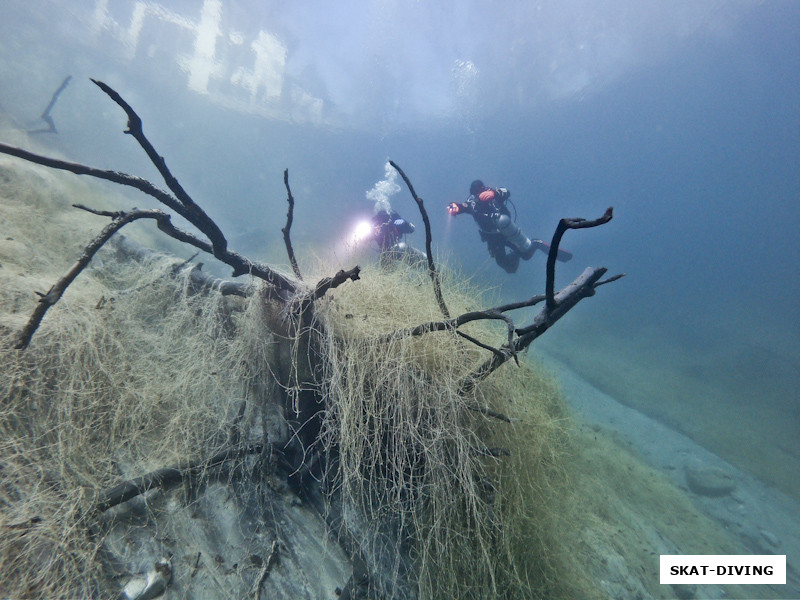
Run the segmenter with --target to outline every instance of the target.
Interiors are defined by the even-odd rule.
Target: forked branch
[[[197,205],[169,170],[163,157],[158,154],[143,132],[141,119],[129,104],[111,87],[99,80],[90,79],[94,83],[125,111],[128,118],[128,128],[124,133],[132,135],[143,149],[181,205],[180,209],[174,209],[178,212],[208,237],[212,244],[214,256],[219,258],[225,254],[227,247],[227,242],[222,232],[215,222]]]
[[[101,247],[118,231],[126,225],[136,220],[144,218],[156,219],[159,223],[159,227],[170,228],[176,232],[180,231],[170,223],[170,216],[162,211],[155,209],[112,213],[103,211],[94,211],[80,205],[74,205],[78,208],[89,210],[94,213],[112,217],[112,221],[88,244],[74,265],[45,293],[37,293],[40,297],[37,305],[27,323],[17,335],[14,345],[16,349],[23,350],[28,347],[30,341],[48,310],[60,300],[67,288],[88,264]],[[186,236],[191,237],[190,233],[180,232]]]
[[[140,177],[121,172],[102,169],[40,155],[0,142],[0,153],[11,155],[33,163],[56,169],[68,171],[80,175],[87,175],[92,177],[135,188],[155,198],[160,202],[180,215],[186,217],[193,225],[198,226],[189,219],[180,202],[167,192],[159,188],[147,180]],[[226,250],[222,255],[216,256],[219,260],[233,269],[233,277],[248,274],[263,280],[281,290],[292,292],[296,291],[296,284],[266,265],[249,259],[231,250]],[[194,236],[199,243],[177,238],[181,241],[185,241],[211,254],[215,253],[212,244],[205,242]]]
[[[525,349],[578,303],[581,299],[594,295],[597,285],[608,282],[600,282],[601,277],[606,273],[607,269],[603,268],[587,268],[580,276],[554,296],[554,308],[550,309],[546,306],[539,312],[530,325],[516,330],[517,336],[511,344],[507,344],[500,348],[500,353],[489,358],[463,380],[459,385],[459,389],[462,394],[467,393],[509,359]],[[618,280],[622,275],[609,279]]]
[[[551,243],[546,266],[546,301],[548,309],[554,309],[556,304],[554,293],[555,266],[560,242],[567,229],[578,229],[595,227],[609,222],[613,216],[613,207],[609,207],[601,217],[593,220],[588,220],[581,218],[567,218],[561,219],[554,233]]]
[[[82,175],[86,175],[135,188],[151,196],[186,219],[204,235],[208,241],[173,226],[168,214],[155,210],[137,210],[122,212],[95,211],[84,206],[78,207],[100,215],[112,217],[112,221],[86,248],[74,266],[45,293],[40,293],[41,298],[31,318],[15,340],[15,348],[26,349],[45,314],[61,297],[68,286],[86,266],[97,251],[122,227],[133,220],[151,218],[157,221],[159,229],[171,237],[209,253],[233,269],[233,277],[248,274],[263,280],[280,292],[295,293],[299,285],[268,267],[230,250],[220,228],[193,200],[169,170],[163,157],[158,154],[143,132],[141,119],[129,104],[114,90],[103,82],[92,79],[94,83],[124,110],[128,118],[128,128],[125,132],[135,138],[156,167],[174,196],[142,178],[117,171],[106,170],[36,154],[20,148],[0,143],[0,152],[37,164]],[[328,290],[348,280],[358,280],[359,266],[347,271],[341,271],[334,276],[321,280],[313,290],[305,294],[305,306],[324,295]],[[289,208],[286,225],[282,230],[293,269],[298,279],[302,279],[291,244],[289,235],[293,217],[294,200],[289,187],[287,170],[283,175],[288,194]],[[49,110],[68,83],[66,78],[43,115],[48,116]]]

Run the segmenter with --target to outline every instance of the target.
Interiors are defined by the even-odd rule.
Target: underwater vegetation
[[[293,276],[227,249],[224,235],[173,179],[127,107],[130,128],[161,172],[174,196],[131,176],[117,175],[160,200],[200,230],[201,236],[176,229],[161,210],[127,211],[96,185],[13,159],[0,160],[4,238],[0,246],[0,441],[0,595],[12,597],[107,597],[128,589],[128,597],[143,597],[136,580],[159,566],[162,584],[181,597],[353,597],[430,598],[605,598],[615,591],[603,583],[599,555],[617,556],[630,546],[611,496],[615,481],[631,477],[635,462],[621,454],[603,462],[606,451],[576,428],[550,376],[523,356],[531,342],[601,284],[605,269],[590,270],[562,291],[554,291],[550,260],[546,293],[516,304],[484,310],[482,293],[451,269],[397,264],[358,267],[329,276],[330,264],[310,264],[304,277],[290,244],[292,192],[284,234]],[[168,237],[211,254],[249,279],[228,283],[206,276],[198,264],[178,257],[181,245],[169,245],[139,223],[129,230],[145,247],[113,234],[129,221],[154,220]],[[506,313],[539,303],[545,306],[531,324],[518,328]],[[662,502],[682,502],[656,475],[645,474]],[[586,466],[606,479],[601,487],[591,487],[579,469]],[[564,221],[557,234],[602,222]],[[613,584],[635,592],[642,585],[633,577]],[[65,282],[64,273],[75,275],[53,294],[30,295]],[[63,160],[35,161],[64,170]],[[423,205],[407,178],[408,187],[424,214]],[[68,208],[78,199],[89,212]],[[112,221],[98,237],[97,222]],[[71,163],[71,171],[97,175]]]

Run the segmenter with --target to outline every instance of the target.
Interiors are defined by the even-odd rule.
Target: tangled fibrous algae
[[[215,292],[196,293],[169,255],[155,255],[144,263],[122,259],[105,248],[44,321],[27,352],[2,349],[2,460],[0,568],[2,596],[49,597],[108,595],[121,589],[117,578],[135,572],[135,549],[145,550],[144,531],[154,552],[173,554],[173,587],[188,597],[210,596],[208,588],[198,590],[199,572],[221,567],[197,554],[170,523],[178,512],[203,505],[202,495],[220,485],[239,499],[240,515],[256,518],[283,491],[269,462],[253,456],[192,483],[190,492],[153,491],[132,508],[96,517],[89,510],[99,493],[126,479],[190,458],[209,456],[227,445],[234,423],[242,441],[292,436],[284,421],[280,399],[296,391],[278,385],[276,373],[296,368],[297,340],[286,337],[285,317],[257,293],[246,299],[226,298]],[[343,507],[341,524],[394,543],[388,550],[366,543],[361,553],[380,561],[384,579],[395,577],[418,597],[537,597],[564,594],[582,585],[580,578],[561,579],[556,572],[570,556],[562,541],[570,537],[558,509],[565,483],[566,418],[552,382],[529,367],[501,369],[465,398],[455,384],[481,360],[481,351],[450,332],[378,342],[377,335],[439,316],[425,273],[400,266],[394,269],[366,269],[359,284],[342,287],[315,308],[315,349],[320,358],[313,381],[325,403],[319,448],[329,457],[323,494],[335,495]],[[2,334],[7,342],[36,302],[31,290],[46,289],[91,235],[96,224],[66,208],[77,198],[113,205],[95,186],[3,159],[0,170],[3,183],[2,216],[6,238],[2,244]],[[453,273],[442,282],[453,310],[473,309],[476,295]],[[468,408],[474,402],[503,411],[514,423],[496,423]],[[273,540],[252,533],[244,542],[253,557]],[[248,588],[256,574],[242,570],[234,577],[241,589]],[[469,325],[474,335],[503,336],[485,325]],[[500,457],[482,450],[503,448]]]

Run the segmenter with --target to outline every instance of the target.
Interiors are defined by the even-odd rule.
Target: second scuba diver
[[[532,240],[525,235],[512,219],[506,205],[511,193],[505,188],[489,188],[480,180],[475,180],[470,184],[470,197],[463,203],[452,203],[448,205],[448,212],[452,217],[462,213],[470,213],[479,227],[481,240],[487,244],[489,253],[500,267],[509,273],[516,273],[520,259],[529,260],[537,249],[547,252],[550,247],[541,240]],[[563,262],[572,258],[571,253],[559,249],[557,258]]]
[[[372,233],[370,237],[376,242],[380,249],[381,261],[403,259],[412,261],[425,260],[426,254],[408,245],[404,240],[404,235],[415,232],[415,226],[410,222],[406,220],[393,210],[379,209],[372,219]]]

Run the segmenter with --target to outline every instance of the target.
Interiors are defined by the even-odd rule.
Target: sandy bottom
[[[634,579],[638,578],[651,592],[658,579],[658,560],[660,554],[785,554],[787,558],[787,586],[700,586],[684,589],[661,586],[656,597],[717,598],[800,598],[800,503],[793,497],[764,485],[763,481],[738,468],[681,433],[619,402],[578,375],[571,366],[551,355],[540,353],[538,359],[557,375],[565,398],[576,413],[583,449],[578,460],[587,482],[607,482],[608,489],[585,490],[585,495],[602,495],[602,504],[594,512],[602,517],[607,515],[609,523],[626,523],[625,527],[605,531],[605,552],[611,561],[598,570],[598,579],[605,583],[615,570],[613,562],[615,555]],[[733,492],[716,497],[694,492],[686,479],[688,471],[694,465],[724,474],[734,488]],[[626,589],[608,589],[612,597],[630,597],[630,583]],[[610,456],[617,456],[615,467],[609,467]],[[598,531],[588,527],[588,536]]]
[[[800,407],[797,402],[797,391],[800,386],[800,351],[791,347],[781,346],[755,331],[686,332],[686,341],[667,334],[657,326],[629,332],[592,323],[575,311],[539,346],[597,388],[622,403],[638,410],[680,432],[768,485],[800,499]]]

